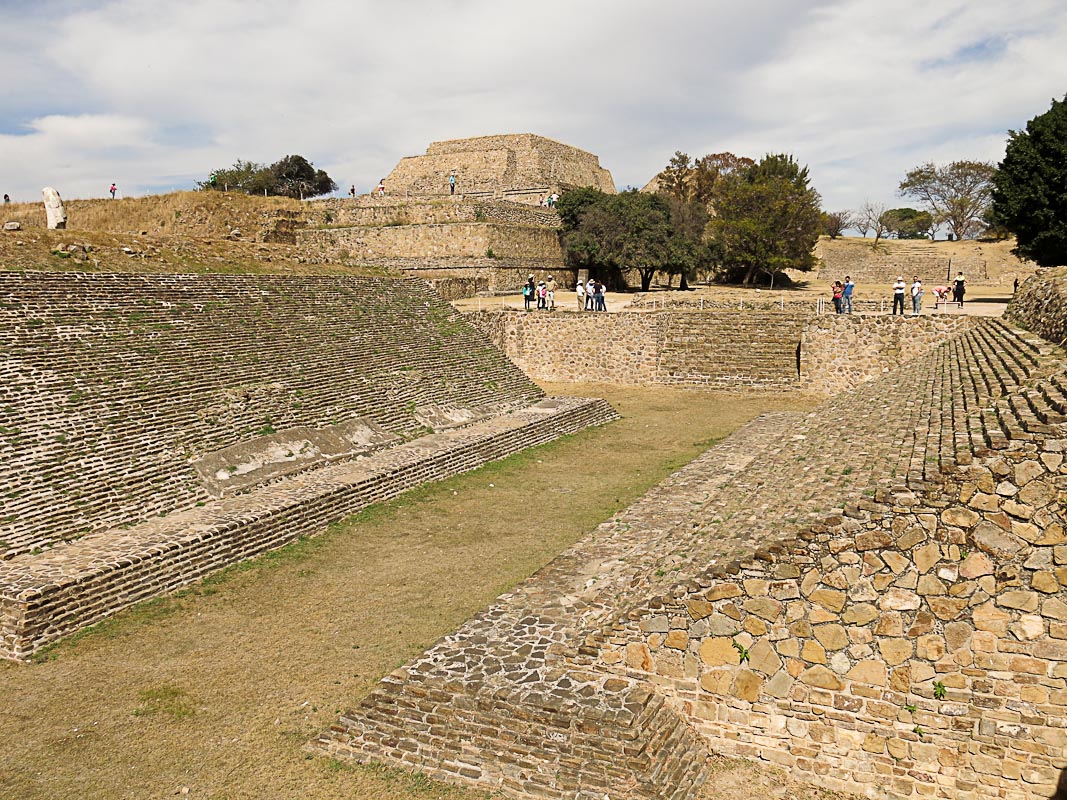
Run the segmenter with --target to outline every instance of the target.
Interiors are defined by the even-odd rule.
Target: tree
[[[688,281],[700,266],[707,265],[709,252],[704,240],[705,232],[709,216],[706,205],[698,201],[686,199],[672,195],[665,196],[669,210],[672,233],[667,270],[669,276],[680,275],[679,289],[689,290]]]
[[[900,195],[919,199],[934,216],[935,222],[947,224],[952,235],[957,239],[972,238],[982,231],[982,218],[990,203],[993,176],[996,170],[995,166],[988,162],[970,161],[965,160],[952,162],[945,166],[926,163],[909,171],[898,187]]]
[[[846,229],[854,226],[855,222],[852,212],[848,210],[833,212],[821,212],[820,217],[820,224],[822,233],[828,235],[831,239],[835,239],[843,234]]]
[[[934,225],[933,216],[930,212],[905,207],[905,208],[890,209],[883,214],[883,221],[889,233],[900,239],[926,239]]]
[[[760,162],[721,174],[711,200],[712,214],[707,230],[714,243],[726,275],[741,277],[746,285],[751,283],[758,271],[772,276],[786,269],[809,271],[816,263],[812,250],[818,237],[820,221],[819,194],[810,186],[807,168],[799,166],[790,155],[767,155]]]
[[[276,194],[301,199],[327,194],[335,190],[337,186],[324,170],[317,169],[301,155],[288,155],[269,167],[277,182]]]
[[[197,182],[201,190],[237,191],[246,193],[299,198],[312,197],[332,192],[338,187],[325,171],[316,169],[303,156],[289,155],[268,167],[255,162],[238,160],[231,168],[214,170],[207,182]]]
[[[647,292],[656,271],[666,269],[681,257],[676,249],[669,205],[662,196],[630,190],[617,195],[585,195],[584,199],[589,200],[578,214],[575,224],[564,221],[563,243],[568,262],[577,265],[637,270],[640,274],[642,290]]]
[[[1010,131],[1005,156],[994,178],[992,221],[1015,234],[1017,241],[1014,251],[1019,257],[1033,260],[1040,266],[1067,265],[1067,96],[1061,101],[1053,100],[1049,110],[1027,122],[1025,131]]]
[[[875,234],[874,244],[877,245],[878,241],[890,231],[886,216],[887,210],[884,204],[873,202],[867,199],[857,214],[862,220],[862,230],[865,239],[867,230],[872,230]]]

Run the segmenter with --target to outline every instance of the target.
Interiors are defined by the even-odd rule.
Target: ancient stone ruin
[[[909,354],[898,351],[914,320],[851,319],[795,329],[832,364],[834,336],[866,340],[869,368],[861,381],[823,385],[833,396],[812,412],[766,414],[715,446],[410,663],[394,672],[314,743],[334,757],[382,761],[520,798],[693,798],[703,781],[710,751],[780,764],[815,784],[876,797],[1048,797],[1067,753],[1067,536],[1062,498],[1067,485],[1067,366],[1061,348],[1015,326],[1022,323],[1055,338],[1067,329],[1067,292],[1030,280],[1012,308],[1012,323],[974,319],[950,328],[923,328],[923,343]],[[670,353],[664,340],[658,353],[630,357],[628,367],[651,382],[671,378],[670,365],[700,361]],[[787,375],[771,351],[763,376]],[[706,323],[688,320],[689,337]],[[726,324],[706,335],[723,338]]]
[[[536,204],[548,194],[572,187],[591,187],[613,194],[615,189],[610,172],[600,166],[598,156],[545,137],[529,134],[510,134],[435,142],[429,146],[425,155],[403,158],[385,180],[387,196],[428,198],[438,196],[450,196],[450,176],[456,177],[456,193],[466,198],[493,198]]]
[[[227,565],[295,540],[374,502],[615,416],[606,402],[548,397],[422,282],[414,279],[90,274],[0,272],[0,397],[0,481],[5,487],[0,530],[0,657],[24,658],[44,645],[144,599],[181,587]]]
[[[46,187],[42,189],[43,200],[47,219],[47,229],[66,229],[67,215],[58,191],[51,187]]]

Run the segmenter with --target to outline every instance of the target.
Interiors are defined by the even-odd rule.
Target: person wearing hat
[[[898,307],[900,315],[904,316],[904,301],[906,288],[906,284],[901,274],[897,279],[893,286],[893,307],[892,314],[896,316]]]
[[[958,272],[956,277],[953,282],[953,287],[954,301],[958,303],[962,307],[964,302],[965,288],[965,279],[962,272]]]

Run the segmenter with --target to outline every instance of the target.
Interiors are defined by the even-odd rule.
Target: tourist
[[[913,282],[910,289],[913,316],[920,315],[923,292],[923,286],[918,276],[913,276]]]
[[[831,284],[832,297],[836,315],[837,314],[843,314],[843,295],[844,287],[841,281],[835,281]]]
[[[852,301],[855,285],[849,276],[846,275],[842,297],[842,302],[845,313],[852,314],[853,312],[853,308]]]
[[[524,283],[522,289],[525,311],[530,311],[531,308],[530,304],[533,292],[529,283]]]
[[[3,202],[5,205],[10,204],[11,200],[9,194],[5,193],[3,196]]]
[[[454,195],[456,186],[456,177],[453,172],[449,177],[449,181],[450,195]]]
[[[537,310],[547,309],[547,293],[546,286],[544,281],[540,281],[537,285],[536,295],[537,299]]]
[[[556,287],[554,278],[550,275],[549,275],[546,281],[546,307],[550,310],[554,310],[555,307],[554,302],[554,296]]]
[[[598,281],[595,284],[595,311],[607,312],[605,294],[605,285]]]
[[[354,184],[350,186],[349,195],[352,199],[356,199],[356,189],[354,185]]]
[[[579,311],[584,311],[586,303],[585,296],[585,288],[582,281],[578,279],[575,289]]]
[[[551,193],[549,200],[549,205],[554,208],[558,202],[559,196],[557,193]]]
[[[1013,285],[1013,295],[1018,291],[1019,283],[1019,279],[1017,276],[1014,278]],[[6,194],[5,197],[6,199]]]
[[[385,188],[384,179],[381,179],[378,184],[376,190],[379,197],[384,197],[385,193]]]
[[[115,183],[111,183],[109,191],[110,193],[111,199],[115,199],[117,188]]]
[[[595,310],[595,290],[596,282],[593,278],[589,278],[586,285],[586,301],[585,310]]]
[[[898,307],[900,315],[904,316],[904,301],[906,288],[906,284],[902,276],[898,276],[893,286],[893,307],[892,314],[896,316]]]
[[[956,277],[953,282],[953,299],[962,307],[964,302],[965,290],[965,279],[962,272],[958,272]]]

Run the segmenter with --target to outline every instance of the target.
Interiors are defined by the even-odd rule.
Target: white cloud
[[[1007,127],[1019,127],[1067,90],[1056,78],[1067,73],[1067,12],[1054,0],[1022,0],[1013,4],[902,1],[889,5],[853,0],[736,2],[688,0],[543,0],[530,4],[469,0],[372,2],[368,0],[185,0],[84,0],[79,3],[46,3],[31,13],[15,12],[0,32],[0,70],[27,76],[0,99],[0,187],[17,197],[36,198],[40,186],[52,182],[67,196],[101,195],[113,179],[129,194],[184,185],[239,158],[270,162],[290,152],[303,154],[345,186],[353,182],[366,191],[403,156],[419,153],[433,140],[502,132],[539,132],[597,153],[621,185],[642,185],[679,148],[696,155],[728,149],[753,156],[785,150],[809,165],[829,208],[856,206],[866,197],[895,203],[894,188],[908,168],[927,160],[1000,157]]]

